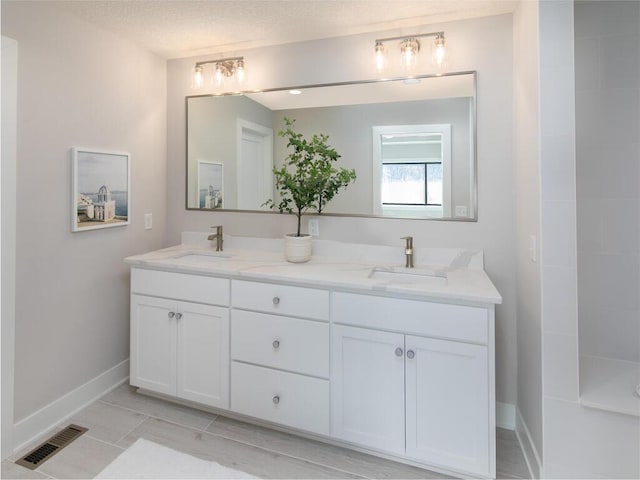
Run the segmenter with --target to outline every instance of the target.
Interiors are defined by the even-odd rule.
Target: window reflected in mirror
[[[451,214],[451,124],[429,125],[374,126],[372,130],[374,146],[373,167],[374,171],[379,171],[381,175],[374,175],[372,185],[374,209],[377,214],[385,216],[394,216],[398,215],[430,217],[444,217]]]

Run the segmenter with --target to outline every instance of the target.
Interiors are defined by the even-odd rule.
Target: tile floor
[[[180,451],[264,478],[451,478],[440,474],[368,455],[237,421],[136,393],[135,389],[125,384],[107,394],[37,441],[32,446],[2,462],[1,478],[57,478],[92,478],[140,437]],[[68,423],[76,423],[90,430],[59,453],[45,462],[34,472],[12,463]],[[514,432],[498,428],[497,435],[497,466],[498,478],[528,478],[528,473],[524,459]]]

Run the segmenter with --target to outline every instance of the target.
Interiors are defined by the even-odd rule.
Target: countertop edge
[[[203,267],[195,267],[191,265],[181,265],[166,263],[171,257],[165,258],[149,259],[139,258],[150,254],[143,254],[124,258],[124,262],[128,264],[133,268],[142,268],[150,270],[218,277],[240,280],[271,282],[279,282],[294,285],[372,295],[394,296],[416,300],[424,300],[441,303],[462,303],[466,305],[488,307],[503,303],[501,297],[484,271],[482,273],[497,295],[475,294],[437,290],[432,292],[426,291],[418,291],[412,288],[405,288],[392,284],[377,285],[368,283],[348,282],[337,280],[320,279],[312,276],[308,277],[294,276],[285,274],[256,272],[225,268],[216,268],[210,265]],[[179,252],[178,248],[170,247],[155,252],[162,252],[167,254]],[[365,269],[374,267],[368,264],[353,263]],[[283,260],[283,264],[289,263]]]

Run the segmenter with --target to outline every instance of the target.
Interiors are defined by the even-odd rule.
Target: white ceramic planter
[[[312,236],[305,234],[299,237],[295,236],[295,234],[287,234],[285,237],[285,257],[287,261],[294,263],[303,263],[308,261],[311,259],[312,247]]]

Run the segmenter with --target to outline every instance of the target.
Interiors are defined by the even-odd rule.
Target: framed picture
[[[72,148],[72,231],[75,232],[128,225],[130,216],[130,154],[120,152],[110,152],[84,148]]]
[[[199,195],[198,206],[202,209],[217,209],[223,207],[223,164],[221,163],[199,160],[198,163],[198,189]]]

